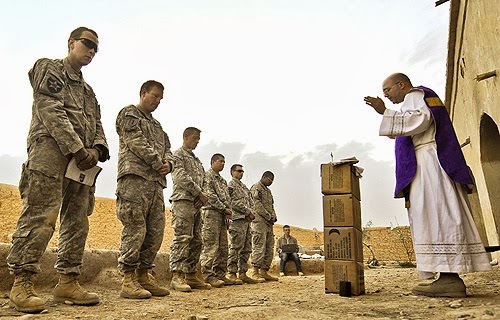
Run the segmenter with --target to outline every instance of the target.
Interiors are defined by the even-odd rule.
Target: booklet
[[[68,164],[66,171],[65,177],[75,181],[79,183],[84,184],[90,186],[94,186],[97,178],[102,169],[101,167],[95,166],[89,169],[85,170],[80,170],[77,165],[75,158],[72,158]]]
[[[365,170],[361,167],[353,165],[359,162],[359,160],[354,156],[351,157],[346,158],[339,160],[341,161],[332,161],[332,165],[337,165],[341,164],[350,163],[352,164],[354,169],[355,169],[355,173],[357,177],[361,178],[364,171]],[[333,160],[333,154],[331,154],[332,158],[332,160]]]

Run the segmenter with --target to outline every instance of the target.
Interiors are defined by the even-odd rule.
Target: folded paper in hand
[[[94,186],[96,181],[97,176],[98,176],[102,169],[101,167],[95,166],[89,169],[85,170],[80,170],[77,165],[75,158],[72,159],[68,164],[66,171],[65,177],[75,181],[79,183],[84,184],[90,186]]]

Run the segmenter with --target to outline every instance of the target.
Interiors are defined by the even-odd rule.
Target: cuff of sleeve
[[[383,114],[385,116],[391,116],[395,114],[396,113],[398,112],[395,110],[391,110],[393,109],[386,108]]]
[[[195,191],[193,192],[193,196],[196,197],[202,192],[201,188],[200,188],[197,186],[195,186]]]
[[[62,147],[61,149],[62,153],[66,155],[70,153],[73,154],[74,154],[80,150],[81,149],[85,147],[80,141],[76,141],[67,146],[67,151],[70,151],[68,152],[64,152]]]
[[[163,164],[163,162],[159,160],[157,161],[154,163],[153,162],[152,168],[157,171],[158,170],[160,169]]]
[[[95,148],[99,153],[99,161],[101,162],[105,162],[105,161],[110,159],[109,152],[109,151],[105,146],[100,144],[96,144],[93,148]]]

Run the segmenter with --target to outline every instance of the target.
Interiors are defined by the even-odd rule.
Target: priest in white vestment
[[[420,284],[411,291],[415,294],[436,297],[466,297],[466,286],[457,273],[464,273],[491,270],[491,266],[473,219],[465,190],[472,185],[472,181],[452,125],[444,105],[439,98],[431,89],[424,87],[414,87],[407,76],[399,72],[390,76],[383,82],[382,89],[385,97],[395,104],[402,103],[400,111],[387,109],[382,99],[378,97],[364,97],[365,102],[377,112],[383,115],[379,135],[396,138],[396,186],[395,197],[405,197],[418,270],[421,278],[428,279],[439,273],[439,278],[431,283]]]

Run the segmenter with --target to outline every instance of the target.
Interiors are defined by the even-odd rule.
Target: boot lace
[[[22,287],[24,291],[28,297],[35,296],[37,296],[35,292],[34,291],[34,285],[30,277],[27,276],[23,278]]]
[[[138,276],[134,273],[133,275],[132,273],[132,280],[131,278],[132,283],[136,286],[141,287],[141,285],[140,285]]]

